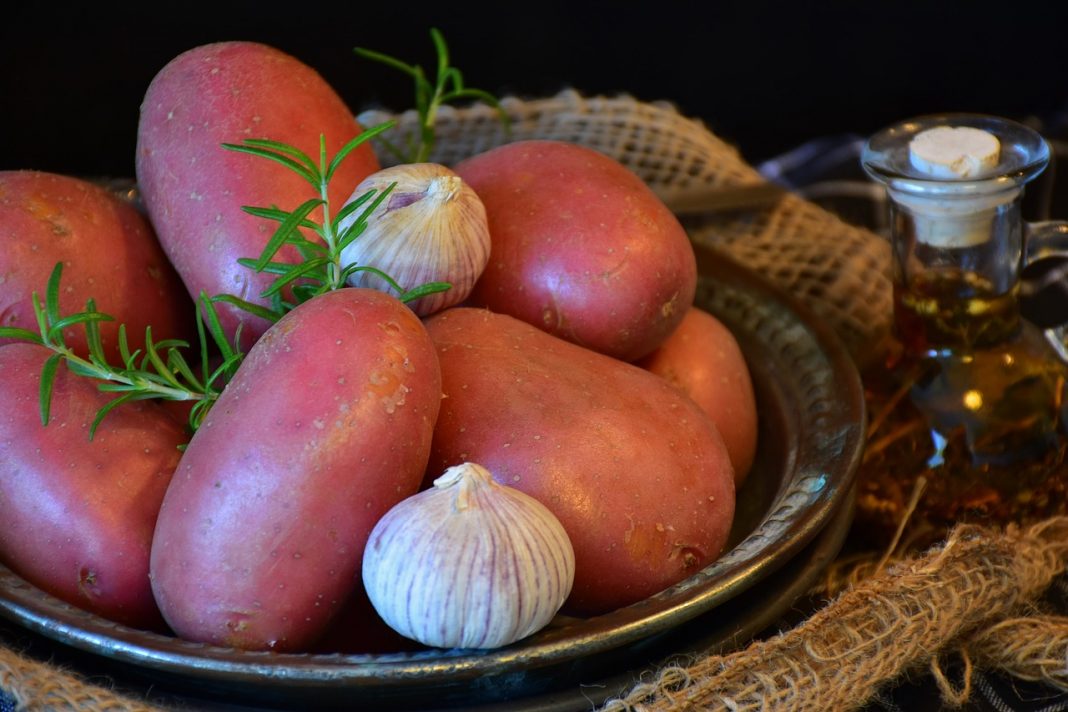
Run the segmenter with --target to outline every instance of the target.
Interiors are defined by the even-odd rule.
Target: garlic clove
[[[561,523],[540,502],[518,490],[496,483],[487,469],[471,462],[450,468],[427,489],[399,503],[380,520],[370,535],[363,559],[363,581],[370,600],[384,621],[399,633],[429,646],[448,648],[499,648],[529,635],[549,624],[571,591],[575,568],[574,551]]]
[[[451,170],[436,163],[398,164],[373,173],[357,186],[348,202],[352,202],[372,189],[382,191],[395,183],[392,192],[369,215],[363,232],[341,251],[342,263],[374,267],[384,272],[406,289],[437,281],[449,282],[452,286],[449,290],[417,299],[408,305],[418,314],[424,316],[464,301],[488,262],[490,247],[490,238],[485,208],[473,189]],[[351,286],[367,287],[395,293],[386,281],[372,271],[357,271],[347,280]],[[359,220],[361,209],[339,223],[339,234]]]

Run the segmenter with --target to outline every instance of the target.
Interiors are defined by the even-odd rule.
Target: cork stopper
[[[997,137],[988,131],[972,127],[956,126],[940,126],[920,132],[909,143],[910,163],[919,171],[936,179],[975,179],[984,177],[997,167],[1000,157],[1000,143]]]
[[[914,214],[918,241],[939,248],[964,248],[978,245],[990,240],[991,225],[998,207],[1012,200],[1017,191],[996,194],[972,195],[962,191],[959,195],[919,196],[898,197]],[[978,128],[963,126],[939,126],[916,133],[909,144],[909,162],[916,171],[935,180],[958,181],[979,180],[993,173],[999,164],[1001,151],[999,139],[993,134]]]

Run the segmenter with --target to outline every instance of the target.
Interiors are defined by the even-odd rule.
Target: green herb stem
[[[384,139],[378,138],[382,145],[400,161],[407,163],[419,163],[429,161],[436,141],[435,128],[436,119],[441,106],[460,100],[470,100],[479,101],[496,109],[500,120],[506,131],[510,129],[510,119],[496,97],[486,91],[465,86],[462,73],[456,67],[451,67],[448,48],[443,36],[439,30],[432,28],[430,32],[436,55],[437,65],[434,84],[430,83],[422,67],[410,64],[380,52],[358,47],[353,50],[357,55],[390,67],[410,76],[414,82],[415,98],[415,109],[419,117],[418,138],[414,137],[409,141],[407,153]]]
[[[211,301],[203,293],[200,298],[201,318],[197,324],[200,347],[200,376],[196,375],[181,352],[189,345],[178,339],[154,341],[150,327],[146,328],[144,348],[130,352],[124,324],[117,329],[118,347],[122,365],[112,365],[104,351],[99,324],[114,318],[97,310],[93,299],[87,300],[85,311],[65,316],[60,313],[59,297],[63,263],[56,264],[48,281],[44,305],[36,292],[31,296],[38,332],[14,327],[0,327],[0,337],[35,343],[52,351],[42,370],[39,393],[39,404],[42,424],[48,426],[55,381],[60,363],[64,363],[72,374],[97,380],[98,390],[116,395],[99,409],[89,431],[90,441],[106,415],[123,403],[136,400],[159,399],[175,401],[197,401],[190,412],[189,428],[196,431],[208,410],[220,395],[222,387],[216,384],[232,376],[243,356],[227,340]],[[89,355],[87,359],[74,352],[65,342],[64,329],[80,325],[85,329]],[[221,364],[211,370],[207,338],[210,333],[222,358]]]
[[[228,294],[215,295],[211,301],[228,303],[255,315],[276,322],[287,312],[318,295],[347,287],[347,277],[358,269],[375,269],[371,266],[344,264],[343,256],[344,249],[363,233],[372,214],[394,189],[392,184],[381,190],[370,190],[348,201],[335,216],[328,192],[330,182],[341,162],[359,146],[393,127],[394,122],[386,122],[363,132],[348,143],[328,162],[325,136],[321,135],[318,165],[300,150],[287,144],[263,139],[246,140],[241,144],[223,144],[224,148],[257,156],[279,163],[300,175],[312,186],[318,197],[309,199],[290,212],[276,207],[243,206],[246,213],[279,223],[258,258],[239,258],[239,264],[276,277],[260,295],[270,305],[256,304]],[[403,302],[451,288],[449,284],[438,282],[402,287],[387,276],[387,283],[392,284]],[[301,257],[300,262],[290,263],[274,259],[285,244],[293,246]],[[321,221],[317,222],[310,216],[321,208]],[[302,230],[314,233],[320,241],[310,240]]]
[[[180,384],[165,383],[158,379],[149,377],[147,372],[135,369],[120,369],[105,363],[99,363],[95,359],[89,360],[80,357],[69,348],[61,344],[47,343],[43,345],[59,355],[71,371],[79,375],[110,383],[119,384],[118,388],[100,385],[101,390],[112,392],[137,392],[147,397],[178,401],[203,400],[215,400],[219,394],[214,392],[197,392],[184,387]]]
[[[332,212],[328,188],[329,184],[328,176],[329,172],[326,158],[325,137],[320,136],[320,169],[318,174],[320,199],[322,207],[322,216],[321,228],[318,232],[326,245],[329,259],[326,265],[327,271],[326,290],[331,291],[339,289],[345,286],[345,281],[342,276],[343,268],[341,261],[341,254],[335,230],[336,226],[331,218]]]

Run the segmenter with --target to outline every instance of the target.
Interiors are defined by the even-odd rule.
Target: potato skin
[[[0,419],[0,558],[9,568],[38,587],[67,602],[117,622],[139,628],[164,630],[149,584],[149,553],[156,519],[166,488],[181,456],[178,447],[186,439],[182,428],[156,403],[144,401],[120,405],[105,418],[91,442],[88,437],[89,426],[98,411],[110,398],[98,391],[93,381],[72,375],[61,365],[55,382],[50,424],[42,427],[38,405],[39,373],[51,351],[34,344],[12,344],[0,347],[0,401],[6,405]]]
[[[514,318],[482,309],[452,308],[431,317],[425,322],[439,352],[445,397],[435,432],[428,479],[463,461],[479,462],[500,482],[520,489],[542,502],[561,520],[575,548],[576,582],[564,610],[575,615],[599,614],[640,600],[691,575],[718,557],[726,542],[734,512],[733,473],[723,441],[705,413],[664,380],[634,366],[563,341]]]
[[[293,145],[318,161],[320,134],[326,137],[329,158],[362,130],[342,100],[317,72],[293,57],[265,44],[233,41],[198,46],[174,58],[152,80],[142,103],[137,136],[136,172],[146,208],[165,249],[191,295],[228,293],[256,303],[267,303],[259,296],[273,278],[237,264],[238,257],[258,257],[277,224],[242,212],[242,206],[277,207],[290,211],[318,193],[293,171],[271,161],[221,148],[223,143],[238,144],[249,138],[265,138]],[[364,177],[378,168],[378,162],[369,144],[362,145],[341,164],[330,185],[330,198],[336,212]],[[239,323],[243,323],[244,345],[250,345],[270,324],[223,303],[218,305],[224,327],[231,336]],[[296,251],[289,246],[277,256],[284,261],[297,261]],[[321,221],[321,211],[313,211],[311,218]]]
[[[661,347],[636,364],[666,379],[695,401],[710,417],[717,427],[727,447],[736,474],[736,487],[743,483],[752,465],[757,447],[758,418],[754,389],[746,360],[735,337],[723,323],[707,312],[695,307],[690,309],[677,329]]]
[[[164,500],[156,530],[151,563],[153,589],[166,620],[182,638],[248,649],[303,650],[313,643],[359,582],[362,552],[374,523],[394,504],[417,491],[425,468],[441,396],[439,367],[431,340],[419,319],[397,299],[375,290],[351,288],[324,294],[300,305],[267,331],[255,345],[191,441]]]
[[[153,326],[153,339],[188,338],[193,332],[194,309],[148,222],[132,204],[85,180],[38,171],[0,171],[0,325],[38,330],[32,306],[32,293],[37,292],[43,305],[48,279],[58,261],[64,264],[60,295],[62,314],[84,311],[87,299],[94,298],[98,310],[112,315],[117,321],[100,323],[105,351],[110,359],[118,359],[117,332],[119,323],[125,323],[131,350],[142,347],[146,326]],[[68,345],[81,355],[88,354],[83,328],[73,327],[64,332]],[[11,341],[0,338],[0,345]]]
[[[693,299],[696,282],[696,264],[691,242],[676,218],[637,176],[613,159],[591,149],[559,141],[520,141],[496,148],[459,163],[454,170],[474,188],[486,207],[491,237],[491,258],[472,294],[470,303],[519,318],[555,335],[591,349],[629,362],[644,356],[661,344],[679,323]]]

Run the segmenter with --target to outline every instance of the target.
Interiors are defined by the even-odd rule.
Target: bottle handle
[[[1052,256],[1068,256],[1068,221],[1059,221],[1026,222],[1027,239],[1026,240],[1025,263],[1030,264],[1032,261]]]
[[[1041,260],[1054,257],[1064,258],[1053,268],[1043,271],[1038,278],[1026,281],[1021,286],[1021,296],[1027,297],[1049,288],[1058,281],[1068,285],[1068,221],[1044,221],[1040,222],[1026,223],[1026,235],[1024,257],[1024,265],[1030,265]],[[1068,364],[1068,320],[1064,322],[1044,328],[1044,335],[1061,360]]]

